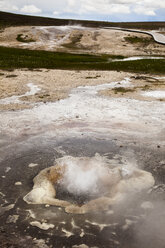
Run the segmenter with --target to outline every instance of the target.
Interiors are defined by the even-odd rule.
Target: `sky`
[[[78,19],[94,20],[113,21],[117,21],[121,22],[126,21],[165,21],[165,0],[0,0],[0,11],[4,11],[8,12],[24,14],[40,16],[44,16],[57,18]]]

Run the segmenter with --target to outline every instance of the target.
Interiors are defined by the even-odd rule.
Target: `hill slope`
[[[100,27],[104,26],[109,27],[119,27],[130,28],[149,29],[147,30],[154,29],[165,28],[165,22],[117,22],[113,22],[93,21],[65,19],[60,19],[43,17],[33,16],[24,15],[9,13],[0,11],[0,25],[1,27],[12,26],[32,25],[33,26],[51,26],[72,25],[81,25],[89,27]]]

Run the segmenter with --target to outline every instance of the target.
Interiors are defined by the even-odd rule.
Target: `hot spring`
[[[125,159],[120,163],[113,164],[108,158],[96,154],[94,157],[79,157],[65,156],[56,160],[54,165],[41,171],[34,179],[34,184],[33,189],[23,198],[27,203],[34,204],[47,204],[64,207],[67,213],[75,213],[80,214],[94,211],[107,210],[112,206],[119,204],[131,196],[135,195],[140,192],[146,191],[154,185],[155,181],[151,173],[140,169],[134,160],[130,161]]]

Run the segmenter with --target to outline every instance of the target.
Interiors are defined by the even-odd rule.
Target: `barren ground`
[[[37,70],[20,69],[11,71],[0,70],[0,172],[1,176],[0,185],[0,247],[21,248],[65,248],[95,248],[164,248],[165,239],[164,235],[165,223],[164,199],[165,185],[165,112],[165,79],[163,75],[143,75],[139,73],[131,73],[112,71],[77,71],[37,69]],[[111,160],[112,164],[121,163],[125,157],[138,167],[151,173],[155,180],[155,186],[147,192],[140,192],[133,196],[128,197],[127,201],[104,212],[99,211],[84,215],[66,214],[62,208],[46,205],[29,205],[23,201],[23,197],[32,189],[34,177],[43,169],[53,165],[55,159],[68,155],[75,157],[93,157],[97,153]],[[60,42],[62,34],[66,45],[73,41],[72,36],[77,32],[81,33],[81,38],[77,42],[76,52],[86,48],[86,52],[118,54],[128,56],[147,54],[165,55],[165,48],[155,43],[151,43],[145,48],[137,44],[129,44],[122,40],[128,34],[124,32],[101,30],[81,30],[74,30],[66,37],[66,31],[59,31]],[[9,28],[0,34],[0,45],[19,47],[17,46],[29,47],[33,49],[72,50],[72,48],[64,48],[56,42],[47,42],[52,39],[49,32],[43,35],[43,29],[28,27],[19,27],[15,28]],[[29,38],[36,39],[36,43],[22,43],[15,41],[18,33],[27,33]],[[57,198],[75,200],[66,192],[57,191]],[[146,35],[136,35],[141,37]]]
[[[134,33],[126,32],[115,30],[93,29],[89,29],[81,27],[71,26],[67,26],[65,27],[10,27],[5,29],[4,32],[0,32],[0,45],[5,46],[26,48],[33,49],[49,50],[54,51],[66,51],[91,53],[110,54],[127,56],[146,55],[165,55],[165,46],[156,43],[152,40],[150,36],[143,34]],[[150,41],[145,44],[143,43],[131,43],[126,41],[124,37],[136,37],[145,39]],[[17,38],[20,33],[25,41],[26,39],[27,42],[23,42],[17,41]],[[29,39],[35,42],[28,42]]]
[[[126,77],[130,75],[129,73],[106,72],[100,71],[80,71],[46,70],[34,70],[32,71],[24,69],[25,70],[15,70],[11,72],[5,71],[1,71],[0,82],[1,86],[0,91],[0,98],[2,99],[10,97],[14,95],[18,95],[19,96],[25,94],[29,89],[27,85],[28,83],[32,83],[40,88],[40,91],[33,95],[22,97],[19,99],[23,101],[18,104],[13,104],[12,102],[8,104],[4,104],[0,102],[0,110],[14,110],[18,109],[31,108],[36,102],[44,103],[57,101],[61,99],[66,98],[69,94],[70,90],[74,88],[79,86],[92,85],[102,84],[114,81],[119,81]]]

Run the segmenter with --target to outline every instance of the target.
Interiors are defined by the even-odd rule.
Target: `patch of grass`
[[[0,68],[6,69],[25,68],[38,69],[36,68],[61,69],[86,69],[88,68],[88,64],[94,65],[96,62],[99,63],[107,62],[107,58],[103,56],[92,55],[84,54],[75,54],[67,53],[53,52],[45,51],[29,50],[25,49],[13,48],[0,47]]]
[[[149,73],[159,73],[164,75],[165,73],[165,59],[160,60],[158,59],[153,59],[149,60],[145,59],[144,60],[128,61],[118,61],[107,64],[104,65],[104,69],[111,70],[125,71],[132,72]],[[102,69],[100,68],[103,67],[103,64],[102,65],[98,65],[94,66],[98,69]]]
[[[87,76],[86,79],[96,79],[102,76],[98,75],[95,75],[97,76]]]
[[[111,59],[124,59],[125,57],[121,55],[109,55],[107,56]]]
[[[5,74],[4,73],[0,73],[0,76],[4,76]]]
[[[134,92],[135,90],[136,89],[132,89],[123,87],[118,87],[111,89],[113,90],[115,94],[122,93],[122,94],[130,92]]]
[[[132,72],[153,73],[158,73],[165,74],[165,59],[154,59],[148,60],[148,59],[133,61],[119,61],[111,62],[110,59],[113,56],[107,55],[99,55],[79,54],[65,53],[45,51],[32,50],[13,48],[0,47],[0,69],[5,69],[11,71],[17,68],[26,68],[37,69],[41,68],[54,69],[82,70],[107,70],[128,71]]]
[[[29,40],[27,35],[25,36],[22,34],[18,34],[16,39],[17,41],[27,43],[34,42],[36,41],[30,38]]]
[[[154,43],[154,42],[153,38],[145,38],[134,36],[128,36],[124,38],[125,40],[126,41],[132,44],[142,44],[146,46],[150,44]]]

